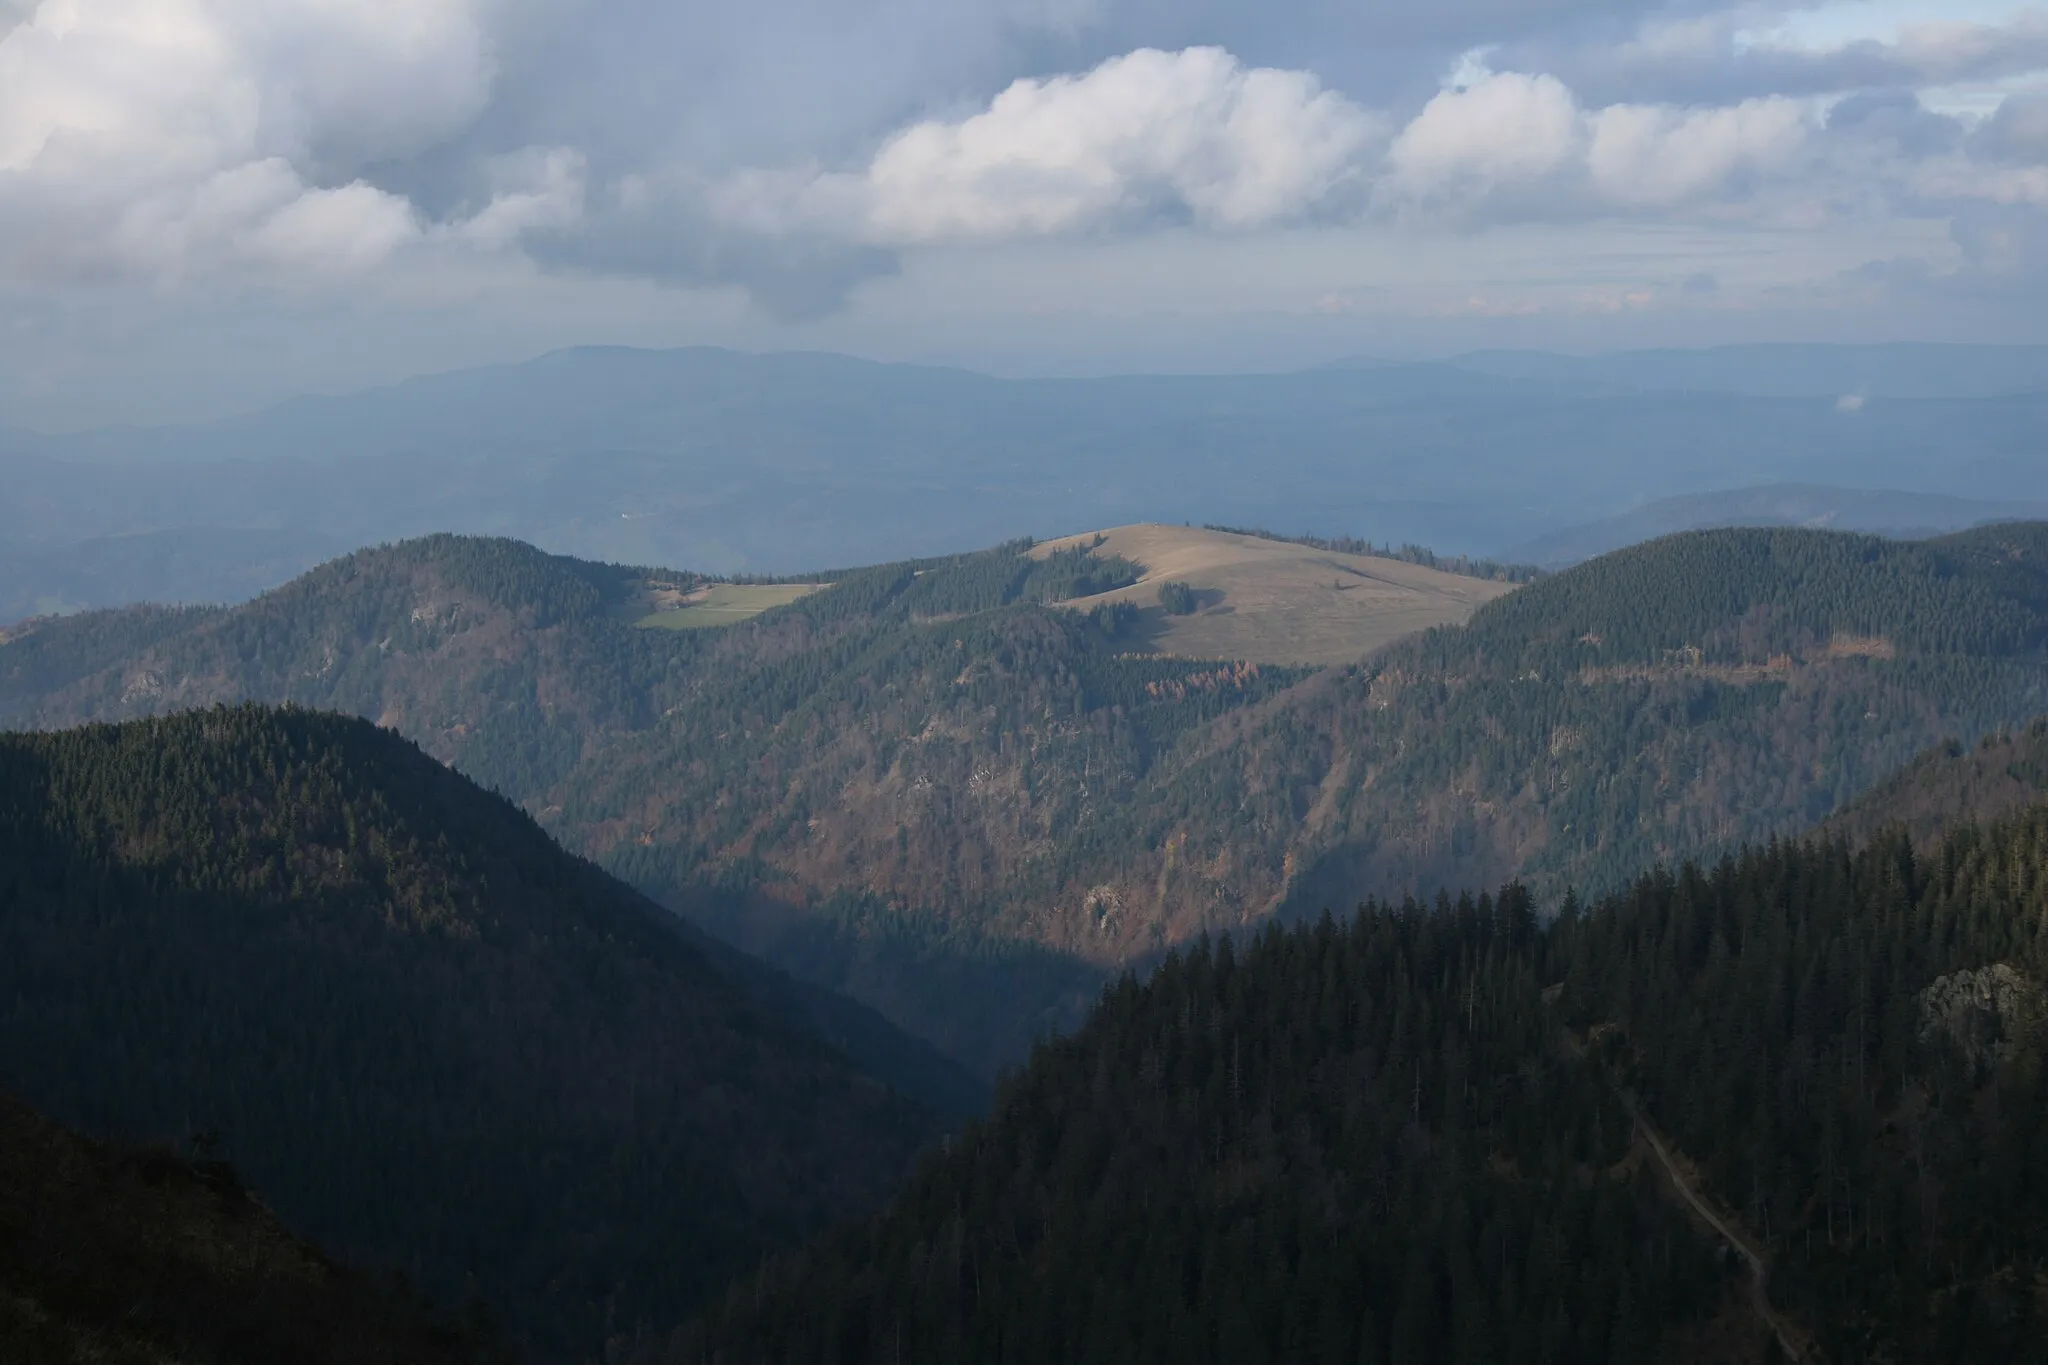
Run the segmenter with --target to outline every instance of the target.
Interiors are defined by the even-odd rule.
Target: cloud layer
[[[240,277],[304,287],[367,275],[398,259],[499,259],[572,274],[623,275],[691,286],[738,284],[777,316],[817,317],[912,253],[1025,241],[1094,241],[1169,227],[1232,239],[1307,224],[1392,224],[1438,232],[1595,220],[1804,226],[1928,216],[1953,220],[1958,256],[1974,270],[2031,270],[2048,173],[2048,11],[1907,23],[1894,34],[1815,45],[1774,31],[1771,5],[1633,0],[1459,0],[1418,8],[1285,0],[1263,7],[1185,0],[878,0],[856,13],[830,0],[765,0],[752,7],[677,6],[652,0],[412,0],[399,7],[321,0],[0,0],[0,285],[127,278],[152,289]],[[1982,118],[1939,113],[1917,93],[1963,82],[1997,92]]]

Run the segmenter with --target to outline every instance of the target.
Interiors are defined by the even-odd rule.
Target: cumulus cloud
[[[1512,73],[1488,74],[1469,87],[1444,91],[1432,99],[1395,139],[1389,155],[1396,190],[1426,197],[1462,187],[1478,190],[1540,179],[1556,172],[1574,156],[1582,139],[1581,116],[1571,92],[1553,76]]]
[[[376,186],[364,173],[376,163],[416,155],[449,138],[478,116],[490,97],[493,68],[486,41],[487,0],[410,0],[403,6],[366,6],[343,0],[46,0],[0,37],[0,221],[10,226],[0,263],[17,271],[187,273],[239,263],[360,271],[433,232],[405,197]],[[471,237],[504,241],[516,220],[558,221],[572,167],[556,162],[543,192],[523,184],[476,216]]]
[[[724,220],[762,231],[818,230],[844,224],[873,244],[904,245],[1069,233],[1124,221],[1176,217],[1229,232],[1294,220],[1318,210],[1356,172],[1360,157],[1378,136],[1378,121],[1304,72],[1246,67],[1218,48],[1195,48],[1172,53],[1147,48],[1112,59],[1081,75],[1017,80],[971,117],[918,122],[888,138],[862,171],[851,173],[747,173],[720,187],[715,201]]]
[[[1587,111],[1563,83],[1551,75],[1484,73],[1468,87],[1442,91],[1394,138],[1378,197],[1384,206],[1517,216],[1571,216],[1663,208],[1739,194],[1748,181],[1788,170],[1804,157],[1813,131],[1812,115],[1801,103],[1779,98],[1750,100],[1731,107],[1693,109],[1641,104],[1618,104]]]
[[[1732,107],[1679,110],[1658,106],[1612,105],[1589,117],[1588,167],[1594,186],[1609,202],[1641,206],[1674,205],[1725,192],[1747,177],[1783,173],[1803,160],[1813,125],[1806,107],[1787,98],[1750,99]]]

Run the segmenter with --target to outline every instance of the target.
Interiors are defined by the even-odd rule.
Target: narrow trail
[[[1771,1330],[1787,1357],[1793,1360],[1805,1359],[1806,1352],[1799,1336],[1770,1303],[1767,1286],[1768,1269],[1762,1254],[1739,1232],[1721,1217],[1691,1184],[1673,1158],[1661,1134],[1642,1114],[1632,1098],[1624,1091],[1617,1091],[1641,1134],[1673,1185],[1684,1197],[1693,1210],[1746,1259],[1752,1275],[1751,1297],[1753,1309]]]
[[[1694,1211],[1746,1260],[1751,1272],[1751,1301],[1754,1312],[1773,1334],[1785,1355],[1794,1362],[1809,1358],[1803,1338],[1771,1304],[1768,1292],[1768,1267],[1762,1251],[1713,1209],[1682,1171],[1657,1127],[1643,1114],[1634,1097],[1626,1088],[1616,1085],[1614,1091],[1669,1180]],[[1580,1060],[1588,1060],[1585,1046],[1566,1029],[1564,1039],[1567,1049]]]

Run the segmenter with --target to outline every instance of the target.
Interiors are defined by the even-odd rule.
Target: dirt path
[[[1653,1123],[1642,1113],[1632,1093],[1616,1085],[1615,1092],[1673,1186],[1699,1216],[1744,1257],[1750,1268],[1752,1280],[1751,1298],[1754,1311],[1774,1335],[1787,1358],[1797,1361],[1808,1358],[1803,1334],[1794,1329],[1770,1303],[1767,1286],[1768,1268],[1762,1252],[1743,1234],[1721,1217],[1697,1190],[1671,1155],[1670,1149]],[[1587,1061],[1586,1048],[1569,1030],[1564,1030],[1564,1044],[1575,1057]]]
[[[1747,1260],[1752,1274],[1752,1303],[1754,1310],[1775,1335],[1782,1350],[1792,1360],[1805,1359],[1806,1351],[1800,1337],[1770,1303],[1767,1286],[1767,1267],[1763,1256],[1741,1233],[1720,1217],[1692,1185],[1673,1158],[1661,1134],[1641,1113],[1631,1097],[1624,1092],[1618,1092],[1638,1129],[1674,1186],[1697,1213]]]

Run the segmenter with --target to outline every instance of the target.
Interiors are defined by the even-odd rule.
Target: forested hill
[[[1540,893],[1611,888],[1650,864],[1807,829],[1931,745],[2017,724],[2048,710],[2048,525],[2022,523],[1918,543],[1795,529],[1695,532],[1650,542],[1517,589],[1456,627],[1408,638],[1351,667],[1315,672],[1140,654],[1148,619],[1127,606],[1091,613],[1037,606],[1130,580],[1136,567],[1080,548],[1034,560],[1025,545],[836,574],[829,588],[725,630],[634,630],[650,584],[695,580],[564,560],[512,542],[441,537],[355,554],[238,609],[184,614],[145,610],[45,621],[0,648],[0,720],[51,726],[245,697],[332,707],[383,721],[522,805],[568,845],[773,962],[871,1003],[901,1025],[986,1068],[1021,1055],[1042,1030],[1076,1020],[1105,972],[1209,931],[1381,894],[1524,876]]]
[[[1179,781],[1178,806],[1232,811],[1235,826],[1264,834],[1263,848],[1234,847],[1263,866],[1284,904],[1310,912],[1367,891],[1399,895],[1447,882],[1525,877],[1542,893],[1612,888],[1643,867],[1807,829],[1933,744],[2025,722],[2048,706],[2048,524],[2025,522],[1916,543],[1804,530],[1730,530],[1680,534],[1615,553],[1538,582],[1480,610],[1466,628],[1434,631],[1296,690],[1288,705],[1261,712]],[[1188,843],[1189,861],[1210,856],[1222,833]]]
[[[1122,979],[1073,1038],[1042,1046],[981,1123],[927,1162],[895,1205],[741,1281],[695,1326],[643,1349],[636,1361],[863,1365],[902,1362],[1721,1362],[1784,1359],[2010,1363],[2048,1361],[2048,1315],[2038,1282],[2048,1245],[2048,1083],[2048,806],[2005,825],[1961,831],[1924,859],[1897,833],[1853,855],[1843,844],[1775,844],[1717,865],[1654,873],[1598,906],[1536,905],[1515,885],[1493,898],[1367,906],[1354,919],[1266,929],[1171,956],[1147,983]],[[1723,1224],[1716,1233],[1690,1211],[1686,1191]]]
[[[1925,753],[1827,821],[1826,832],[1854,841],[1864,840],[1893,825],[1905,829],[1918,846],[1932,846],[1951,825],[2002,819],[2048,796],[2048,716],[2023,726],[1986,733],[1974,746],[1951,740]]]
[[[0,1357],[14,1365],[153,1365],[157,1362],[204,1361],[212,1365],[364,1365],[510,1365],[512,1354],[477,1323],[432,1311],[399,1282],[338,1265],[293,1236],[236,1181],[233,1169],[218,1161],[185,1159],[167,1147],[121,1147],[89,1141],[49,1121],[13,1097],[0,1094]]]
[[[478,780],[514,797],[571,846],[709,917],[735,939],[883,1006],[896,1018],[986,1064],[1020,1054],[1047,1024],[1068,1022],[1094,993],[1099,970],[1040,950],[1059,900],[1076,921],[1088,874],[1128,852],[1101,822],[1203,720],[1272,696],[1303,672],[1133,654],[1134,608],[1049,611],[1033,604],[1095,594],[1136,576],[1133,566],[1080,549],[1034,558],[1028,544],[831,575],[831,588],[727,630],[636,630],[649,588],[691,585],[691,576],[582,564],[512,542],[443,536],[359,553],[232,611],[138,609],[37,622],[0,648],[0,721],[53,726],[247,698],[331,707],[391,724]]]
[[[351,1261],[405,1271],[443,1302],[476,1295],[543,1355],[596,1353],[606,1333],[669,1320],[765,1249],[881,1199],[940,1125],[716,968],[657,907],[552,844],[530,819],[387,732],[344,717],[247,707],[190,712],[170,719],[0,739],[0,1085],[86,1131],[173,1140],[212,1132],[251,1187],[293,1227]]]

